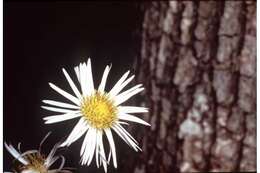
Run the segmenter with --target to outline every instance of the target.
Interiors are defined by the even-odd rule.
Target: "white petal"
[[[83,152],[84,153],[87,140],[89,140],[87,138],[89,134],[89,132],[87,131],[82,144],[80,152],[80,156],[82,156]],[[81,157],[81,162],[82,164],[83,157]]]
[[[126,95],[122,96],[118,95],[117,97],[116,95],[115,104],[116,105],[117,105],[121,104],[127,100],[131,97],[135,95],[144,90],[144,88],[140,88],[138,89],[137,89],[134,91]]]
[[[99,160],[100,146],[101,142],[100,141],[101,137],[99,136],[101,136],[101,132],[98,130],[97,129],[96,140],[96,151],[95,149],[96,163],[96,164],[99,169]]]
[[[69,75],[64,68],[62,69],[64,74],[66,78],[69,83],[69,84],[71,87],[73,91],[77,97],[79,99],[83,98],[82,97],[79,91],[72,80]]]
[[[114,127],[113,125],[113,129],[125,142],[136,151],[138,151],[137,147],[138,147],[136,143],[127,136],[119,127],[115,125]]]
[[[99,151],[100,157],[100,165],[101,163],[102,162],[105,172],[107,172],[107,162],[104,148],[103,141],[103,132],[100,132],[99,135],[99,145],[100,153]]]
[[[148,112],[148,108],[142,107],[128,106],[119,106],[117,107],[120,115],[120,113],[144,113]]]
[[[127,138],[124,138],[126,137],[121,134],[124,133],[120,131],[117,126],[113,126],[112,129],[124,140],[127,144],[135,149],[135,147],[133,147],[129,141],[128,142]]]
[[[139,143],[125,130],[120,124],[117,124],[117,125],[119,128],[120,129],[128,136],[137,144]]]
[[[69,136],[68,137],[60,146],[62,147],[71,145],[71,143],[72,143],[78,139],[87,131],[88,127],[88,125],[86,123],[84,118],[81,118],[73,129]]]
[[[79,66],[75,66],[77,67],[74,67],[75,72],[78,80],[80,83],[80,77]]]
[[[65,161],[65,157],[61,155],[57,156],[53,157],[53,158],[50,163],[48,167],[47,166],[48,170],[48,173],[58,173],[56,172],[65,173],[72,173],[69,171],[61,169],[64,167]],[[51,169],[50,171],[49,167],[59,159],[60,157],[61,161],[60,165],[58,169]]]
[[[122,126],[118,124],[119,125],[115,125],[113,128],[122,139],[130,146],[136,151],[140,150],[141,152],[141,150],[137,144],[137,141],[125,130]]]
[[[14,158],[19,160],[22,164],[27,165],[28,163],[27,159],[26,161],[22,156],[21,158],[21,154],[11,145],[7,145],[5,142],[4,144],[5,146],[8,151]]]
[[[106,67],[103,74],[102,79],[98,88],[98,91],[103,92],[105,89],[106,82],[109,72],[111,68],[111,66],[109,67],[110,66],[106,66]]]
[[[79,117],[80,116],[82,115],[78,112],[73,112],[75,113],[70,113],[59,115],[44,117],[43,119],[46,121],[45,124],[49,124],[63,121]]]
[[[111,152],[112,154],[111,150],[111,148],[108,156],[108,163],[110,162],[111,156]]]
[[[125,96],[132,92],[134,92],[136,90],[141,88],[142,86],[142,84],[137,84],[139,85],[134,85],[136,86],[132,87],[129,89],[117,95],[116,94],[116,98]]]
[[[94,149],[92,144],[93,142],[93,137],[96,137],[94,136],[95,132],[95,129],[91,128],[90,127],[87,133],[83,142],[83,144],[81,148],[80,154],[82,157],[82,165],[86,164],[86,162],[88,162],[90,156]]]
[[[81,107],[70,104],[62,102],[51,100],[43,100],[42,102],[46,104],[53,105],[54,106],[66,108],[71,109],[78,109]]]
[[[94,90],[94,86],[92,73],[91,60],[92,59],[88,58],[87,67],[85,64],[85,66],[87,69],[87,80],[89,87],[90,91],[93,92]]]
[[[89,133],[90,135],[89,131],[93,129],[90,127],[88,131],[87,131],[83,142],[81,148],[80,152],[80,156],[82,156],[85,151],[86,145],[89,139]]]
[[[91,142],[90,146],[89,159],[87,163],[87,165],[91,165],[90,164],[93,158],[95,150],[96,144],[96,138],[97,140],[96,135],[97,135],[96,130],[93,130],[93,132],[91,138],[90,137]]]
[[[120,87],[120,86],[125,80],[130,72],[131,71],[127,71],[118,81],[110,91],[109,94],[113,96],[116,95],[113,93],[115,93],[118,87]]]
[[[119,114],[118,117],[120,120],[125,120],[134,122],[142,124],[148,126],[150,126],[150,124],[139,118],[129,114],[123,113],[125,114],[121,113],[123,114]]]
[[[79,68],[80,82],[82,92],[83,96],[86,96],[87,91],[85,90],[87,90],[86,83],[87,85],[86,77],[86,73],[87,73],[85,69],[84,69],[82,64],[80,62]]]
[[[120,85],[115,88],[113,92],[109,93],[111,96],[111,97],[115,96],[129,83],[134,79],[134,75],[132,76],[125,81]]]
[[[113,137],[110,129],[105,129],[105,132],[109,142],[110,147],[112,151],[113,163],[115,168],[117,168],[117,162],[116,155],[116,151]]]
[[[126,122],[118,121],[119,124],[128,125],[130,124]]]
[[[90,58],[89,58],[86,66],[86,63],[83,63],[82,67],[81,65],[81,72],[80,70],[81,76],[83,79],[81,80],[82,90],[84,90],[83,94],[84,96],[88,96],[92,94],[94,91],[94,86],[92,73],[91,62]]]
[[[49,83],[50,87],[55,90],[55,91],[59,93],[74,103],[79,106],[80,104],[80,103],[79,99],[78,99],[70,94],[61,89],[55,85],[51,83]]]
[[[41,106],[41,108],[52,111],[62,113],[70,113],[75,112],[75,110],[71,110],[67,109],[59,108],[47,106]]]
[[[107,165],[105,161],[105,164],[103,160],[103,166],[105,173],[107,173]]]
[[[45,164],[47,168],[48,168],[60,158],[57,156],[56,156],[54,157],[49,161],[46,160],[44,164]],[[48,164],[47,165],[47,163],[48,163]]]
[[[58,144],[55,144],[54,146],[48,155],[46,159],[45,164],[47,167],[51,166],[50,162],[51,163],[52,162],[53,158],[53,157],[58,148]]]

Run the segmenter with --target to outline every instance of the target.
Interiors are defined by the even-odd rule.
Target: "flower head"
[[[137,117],[130,114],[137,113],[143,113],[148,112],[148,109],[143,107],[127,106],[120,105],[144,89],[141,84],[135,86],[123,92],[121,92],[125,86],[133,80],[134,76],[128,77],[129,71],[123,75],[109,92],[105,91],[106,80],[111,67],[106,66],[100,83],[97,89],[94,88],[90,58],[87,63],[82,63],[74,68],[80,86],[81,92],[76,86],[76,85],[64,68],[63,72],[71,88],[75,95],[72,95],[53,84],[49,83],[50,87],[74,104],[50,100],[43,100],[44,103],[52,106],[42,106],[42,108],[62,114],[58,115],[50,116],[44,118],[46,124],[55,123],[75,118],[80,117],[79,121],[65,141],[61,146],[68,146],[85,134],[85,137],[80,152],[82,165],[86,164],[89,165],[93,159],[95,154],[97,167],[103,165],[105,171],[107,171],[107,164],[109,163],[111,154],[112,154],[113,162],[115,168],[117,167],[116,150],[111,130],[118,134],[126,143],[136,151],[141,150],[138,146],[136,140],[124,129],[123,124],[129,124],[124,121],[129,121],[139,123],[145,125],[149,125],[148,123]],[[107,136],[110,148],[109,156],[107,157],[103,144],[103,135]]]
[[[50,152],[46,158],[41,152],[41,146],[47,137],[48,137],[49,133],[48,133],[42,141],[38,150],[30,150],[26,151],[23,153],[21,153],[20,148],[20,142],[18,146],[18,151],[10,144],[4,143],[5,146],[7,150],[15,159],[15,161],[19,161],[15,168],[14,166],[14,171],[20,173],[71,173],[71,171],[64,169],[63,170],[64,163],[65,165],[65,160],[64,156],[60,155],[58,156],[54,156],[57,149],[60,144],[56,144]],[[58,169],[50,169],[50,167],[59,159],[61,159],[61,163]]]

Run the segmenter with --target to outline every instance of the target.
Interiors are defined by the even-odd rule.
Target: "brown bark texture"
[[[146,89],[143,95],[145,104],[149,109],[149,113],[143,117],[151,124],[151,128],[147,128],[142,131],[132,131],[140,142],[143,151],[134,158],[128,157],[124,167],[124,172],[145,173],[192,172],[202,172],[225,171],[229,172],[250,171],[256,171],[256,3],[252,1],[176,1],[162,2],[147,2],[144,7],[144,16],[142,30],[141,52],[136,62],[137,82],[144,83]]]

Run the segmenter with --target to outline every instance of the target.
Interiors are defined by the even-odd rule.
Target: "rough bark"
[[[146,90],[144,97],[146,98],[145,103],[150,109],[149,114],[144,116],[151,126],[144,131],[136,133],[143,151],[133,159],[129,158],[123,169],[124,172],[147,173],[187,172],[200,171],[206,172],[213,171],[256,171],[256,165],[256,3],[252,1],[173,1],[169,2],[152,2],[145,5],[144,17],[142,29],[142,40],[140,56],[137,58],[136,69],[138,76],[138,82],[144,83]]]

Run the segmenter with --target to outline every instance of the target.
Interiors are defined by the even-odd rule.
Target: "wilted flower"
[[[129,71],[123,75],[109,92],[105,91],[106,80],[111,67],[106,66],[98,89],[94,88],[90,58],[87,63],[82,63],[74,68],[81,88],[81,93],[64,68],[63,72],[67,80],[75,95],[75,96],[68,93],[51,83],[49,83],[50,87],[73,103],[73,104],[50,100],[43,100],[43,102],[56,107],[46,106],[42,106],[42,108],[63,114],[53,116],[49,116],[44,118],[46,124],[55,123],[79,117],[80,119],[66,140],[61,146],[68,146],[78,139],[84,134],[86,133],[80,152],[81,158],[81,165],[85,164],[89,165],[95,154],[97,167],[103,165],[105,171],[107,171],[107,164],[110,160],[110,156],[112,152],[113,163],[115,168],[117,167],[116,150],[111,130],[112,129],[129,145],[136,151],[141,150],[138,146],[136,141],[124,128],[121,124],[129,124],[124,121],[130,121],[146,125],[150,124],[135,116],[131,115],[133,113],[141,113],[148,112],[148,109],[143,107],[125,106],[120,105],[144,89],[141,84],[135,86],[123,92],[121,92],[123,88],[133,80],[134,75],[128,78]],[[103,144],[103,134],[105,134],[108,140],[110,147],[110,152],[108,158],[106,156]]]
[[[49,132],[41,142],[38,150],[31,150],[25,151],[23,154],[20,150],[20,142],[18,146],[18,151],[10,144],[4,143],[5,146],[8,151],[15,159],[15,161],[18,161],[14,168],[14,173],[72,173],[72,172],[63,168],[65,163],[65,157],[61,155],[55,156],[56,151],[60,144],[56,144],[52,149],[46,158],[41,152],[41,147],[43,143],[46,140],[47,136],[48,138]],[[58,169],[50,169],[50,167],[59,159],[61,159],[61,163]]]

